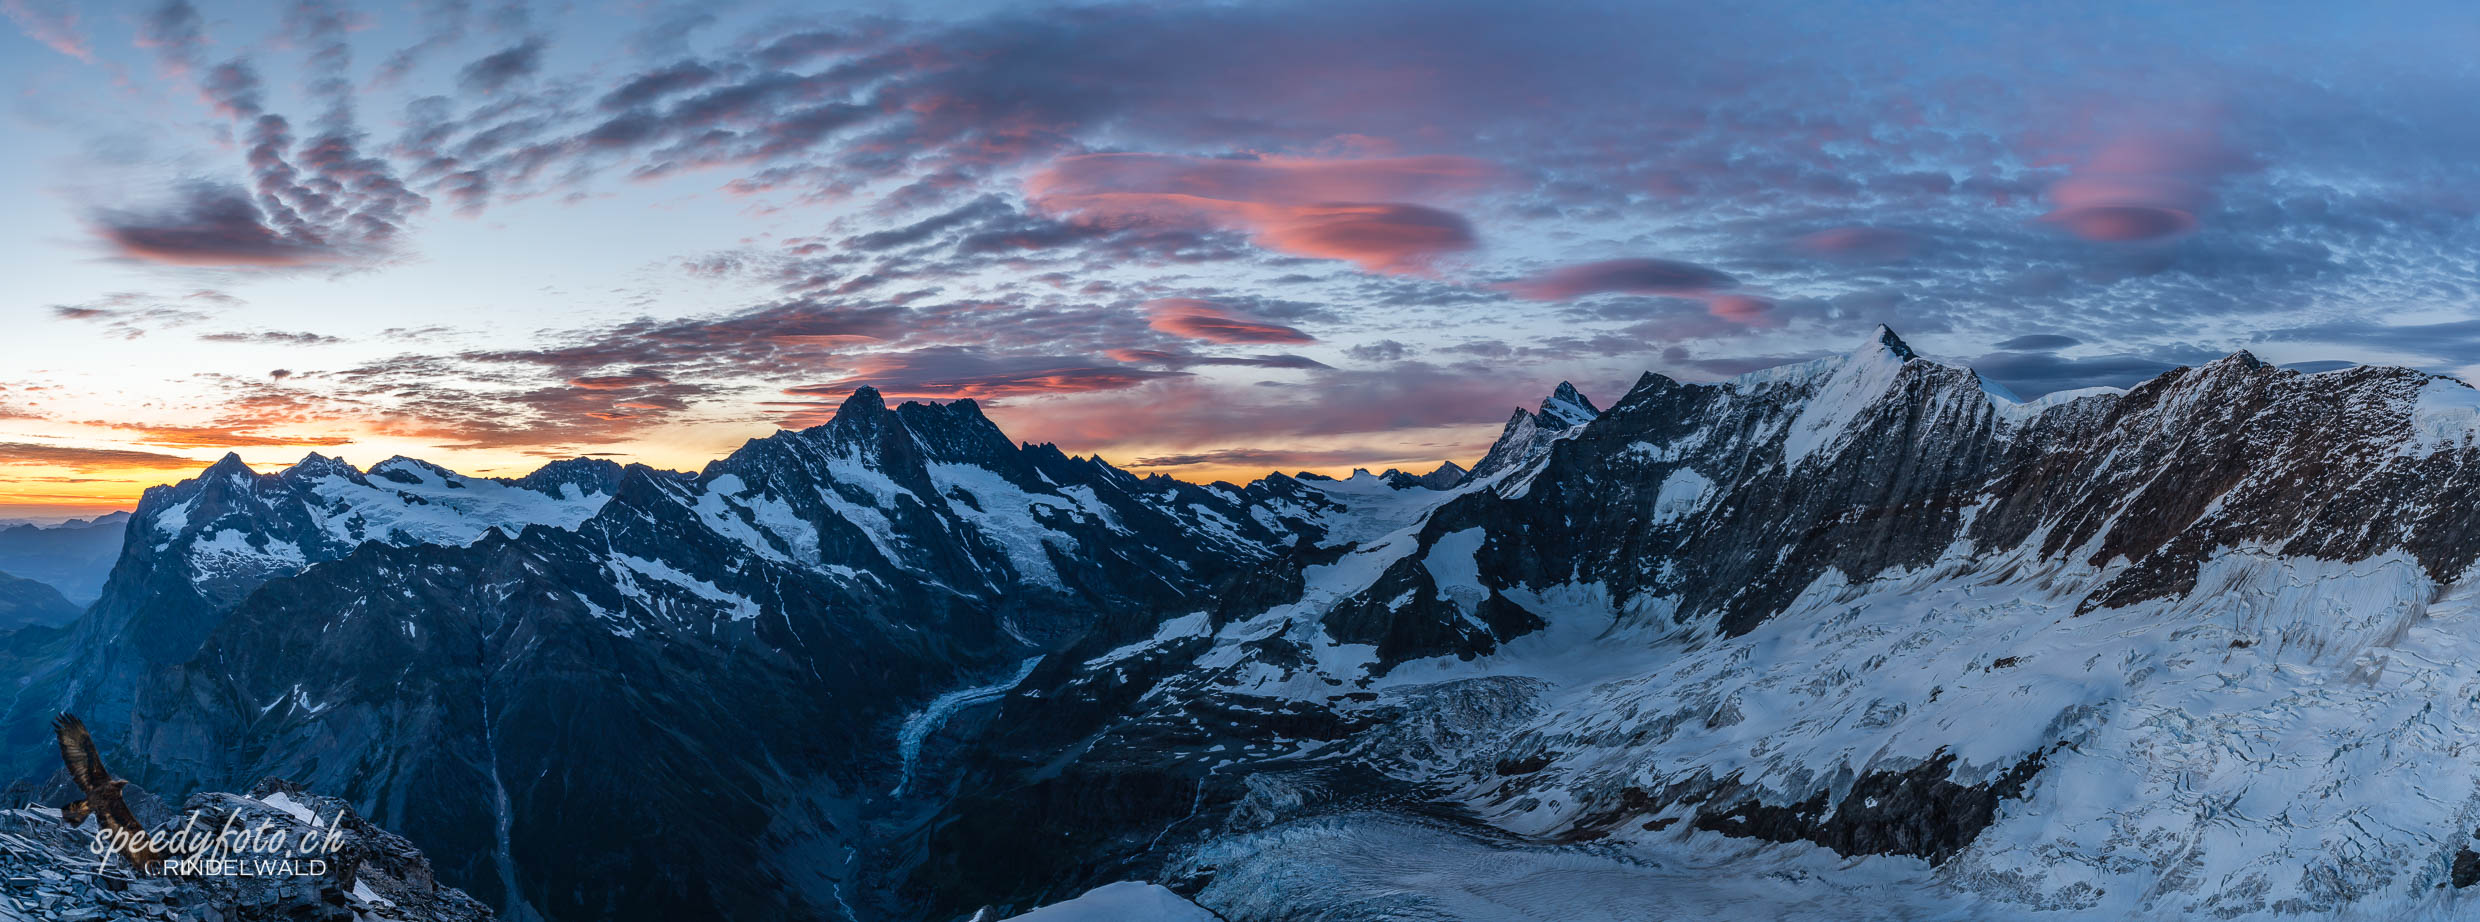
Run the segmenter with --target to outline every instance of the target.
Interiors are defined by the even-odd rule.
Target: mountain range
[[[50,524],[17,523],[0,527],[0,571],[47,584],[78,607],[94,602],[115,563],[130,513],[117,511],[105,515]]]
[[[824,425],[753,440],[696,474],[569,460],[516,480],[475,479],[402,457],[363,470],[316,455],[271,474],[227,457],[191,480],[147,491],[98,600],[71,624],[0,634],[9,771],[40,775],[47,715],[78,709],[124,773],[159,791],[234,790],[271,774],[333,796],[421,847],[442,877],[516,919],[971,919],[1121,900],[1181,900],[1225,919],[1642,918],[1711,914],[1798,918],[2456,917],[2480,871],[2480,773],[2460,755],[2480,737],[2480,615],[2468,574],[2480,553],[2480,393],[2454,379],[2382,366],[2303,374],[2238,354],[2134,386],[2015,400],[1967,368],[1927,360],[1882,328],[1849,353],[1699,385],[1648,374],[1604,410],[1568,385],[1513,417],[1474,468],[1192,485],[1009,439],[971,401],[893,406],[863,387]]]

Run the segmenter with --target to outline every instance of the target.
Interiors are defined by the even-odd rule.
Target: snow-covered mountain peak
[[[401,483],[454,482],[465,480],[463,475],[437,464],[397,454],[372,466],[369,471],[370,475]]]
[[[324,477],[357,477],[360,472],[351,465],[339,458],[331,458],[314,451],[307,454],[300,460],[280,473],[287,478],[298,479],[312,479]]]
[[[1813,388],[1804,396],[1801,411],[1785,431],[1782,453],[1784,465],[1795,468],[1820,450],[1835,444],[1842,433],[1893,389],[1910,363],[1923,360],[1887,326],[1880,325],[1858,349],[1844,356],[1822,360],[1811,365]],[[1970,374],[1977,388],[1978,374]]]
[[[229,452],[203,470],[198,477],[202,480],[221,479],[238,483],[255,476],[256,472],[243,461],[237,452]]]
[[[2242,349],[2202,366],[2208,369],[2227,367],[2232,367],[2252,370],[2272,367],[2247,350]]]
[[[860,418],[886,412],[888,408],[883,396],[876,388],[867,385],[858,387],[840,404],[833,418],[839,420],[849,417]]]
[[[1600,411],[1570,383],[1562,381],[1540,404],[1538,413],[1515,409],[1492,447],[1463,480],[1469,482],[1532,466],[1546,456],[1552,443],[1573,435],[1600,415]]]
[[[1855,354],[1883,354],[1891,356],[1896,362],[1907,361],[1918,357],[1917,353],[1887,325],[1878,324]]]
[[[1570,382],[1562,381],[1550,396],[1546,397],[1539,406],[1538,415],[1556,420],[1565,426],[1582,425],[1599,415],[1599,409]]]

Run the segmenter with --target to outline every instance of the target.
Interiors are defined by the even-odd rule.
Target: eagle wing
[[[76,715],[63,713],[52,721],[64,763],[73,780],[91,799],[108,786],[112,776],[101,761],[87,728]]]
[[[75,823],[91,812],[103,827],[135,836],[143,836],[145,829],[128,806],[108,769],[102,763],[89,732],[76,716],[64,713],[55,718],[53,725],[64,763],[71,777],[87,795],[86,799],[63,809],[63,818]],[[151,867],[160,857],[140,841],[123,844],[122,852],[133,867],[152,873]]]

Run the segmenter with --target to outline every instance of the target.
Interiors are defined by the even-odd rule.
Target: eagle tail
[[[66,805],[61,808],[61,820],[72,827],[80,824],[94,811],[87,800],[79,800]]]

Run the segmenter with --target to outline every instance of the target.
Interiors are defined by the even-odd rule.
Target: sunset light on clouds
[[[2133,380],[2245,347],[2279,364],[2349,358],[2461,373],[2480,367],[2478,123],[2469,117],[2480,20],[2464,5],[2421,5],[2422,30],[2376,29],[2324,5],[2124,4],[2050,21],[2015,5],[1667,4],[565,4],[10,0],[0,57],[11,84],[0,374],[0,519],[126,508],[146,485],[177,479],[231,450],[266,471],[315,451],[365,465],[406,453],[474,474],[511,475],[579,454],[689,470],[779,426],[815,425],[861,385],[901,400],[976,399],[1011,436],[1191,480],[1473,462],[1507,416],[1567,379],[1607,403],[1647,370],[1698,381],[1842,349],[1879,322],[2024,394]]]

